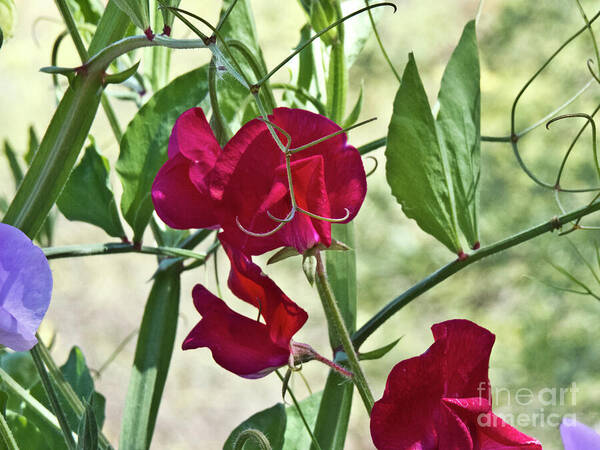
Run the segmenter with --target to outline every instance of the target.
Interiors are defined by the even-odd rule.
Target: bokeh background
[[[381,396],[389,370],[400,360],[420,354],[431,344],[430,325],[451,318],[471,318],[497,335],[490,368],[495,410],[524,432],[540,439],[547,450],[562,448],[556,424],[549,414],[576,414],[577,419],[600,430],[600,302],[592,297],[565,292],[549,285],[572,289],[575,284],[550,266],[557,263],[600,294],[600,287],[573,247],[599,269],[594,247],[598,231],[581,231],[562,238],[550,233],[467,268],[406,306],[365,343],[365,351],[402,337],[398,345],[381,360],[363,364],[377,399]],[[248,416],[281,400],[281,384],[275,376],[246,381],[216,366],[207,349],[183,353],[178,346],[199,318],[192,305],[190,291],[195,282],[215,286],[212,266],[184,274],[178,335],[153,443],[154,449],[219,449],[233,428]],[[53,354],[59,363],[65,360],[72,345],[80,345],[91,367],[99,369],[140,322],[156,261],[152,256],[128,254],[52,261],[55,285],[52,303],[42,330],[44,337],[56,334]],[[482,71],[482,135],[508,136],[511,104],[523,84],[556,48],[584,24],[574,1],[487,0],[478,25]],[[386,186],[383,149],[374,153],[381,165],[369,179],[369,190],[365,204],[356,220],[359,287],[359,325],[390,300],[454,257],[404,216]],[[50,77],[38,69],[49,64],[52,42],[63,29],[52,1],[17,0],[18,22],[15,36],[0,49],[0,137],[24,154],[30,124],[42,135],[57,104]],[[409,51],[414,52],[430,101],[434,104],[442,72],[464,26],[476,13],[478,1],[400,0],[396,15],[387,10],[378,21],[382,37],[396,69],[401,72]],[[483,143],[480,211],[483,246],[559,214],[552,192],[535,185],[519,168],[508,143]],[[525,94],[518,110],[517,129],[523,129],[561,105],[591,78],[585,62],[594,55],[590,35],[584,32]],[[378,117],[377,121],[351,133],[351,142],[357,146],[385,135],[397,86],[372,37],[351,71],[349,101],[350,108],[364,82],[365,101],[361,118]],[[253,0],[257,30],[268,66],[272,67],[296,46],[305,17],[295,0],[273,1]],[[266,269],[292,298],[307,310],[311,318],[296,338],[327,354],[328,339],[320,302],[302,274],[299,257]],[[542,125],[520,141],[524,160],[542,179],[553,180],[564,152],[583,121],[571,118],[546,131]],[[136,339],[130,340],[96,380],[96,388],[107,397],[106,435],[116,443]],[[597,186],[589,129],[575,148],[561,185],[568,187]],[[101,230],[58,217],[54,245],[107,242]],[[355,401],[346,448],[372,449],[367,419],[359,401]],[[99,112],[91,134],[114,166],[119,150],[103,113]],[[173,52],[173,77],[209,61],[206,50]],[[590,112],[600,101],[600,90],[594,85],[565,112]],[[215,23],[221,3],[182,1],[182,5]],[[314,392],[322,388],[327,369],[313,362],[302,370]],[[0,196],[10,199],[14,191],[6,160],[0,158]],[[136,112],[132,103],[113,101],[124,127]],[[78,65],[71,44],[62,47],[59,59],[61,66]],[[567,210],[585,203],[591,195],[560,196]],[[522,406],[516,398],[520,389],[532,390],[533,400]],[[308,395],[303,382],[296,376],[291,383],[298,397]],[[552,402],[552,393],[574,386],[576,391]],[[596,14],[597,1],[581,1],[589,16]],[[221,279],[227,275],[227,264],[219,254]],[[177,23],[176,36],[188,34]],[[278,79],[290,79],[284,69]],[[112,187],[121,192],[115,177]]]

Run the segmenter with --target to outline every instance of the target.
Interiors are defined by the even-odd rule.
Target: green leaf
[[[269,440],[273,450],[308,450],[311,444],[311,438],[294,405],[285,407],[281,402],[272,407],[256,413],[233,430],[222,449],[227,450],[233,450],[233,444],[237,436],[241,431],[251,428],[261,431]],[[313,428],[321,399],[323,393],[319,392],[312,395],[299,402],[301,410],[309,425]],[[259,447],[249,442],[244,446],[244,450],[254,450]]]
[[[477,208],[479,193],[478,185],[480,176],[480,72],[475,24],[474,20],[466,24],[459,42],[451,57],[443,75],[438,99],[440,107],[436,123],[441,137],[440,141],[446,149],[456,203],[458,224],[471,247],[479,241],[477,217]]]
[[[348,428],[349,419],[351,410],[354,385],[335,371],[330,371],[327,380],[320,404],[314,430],[314,434],[322,449],[335,450],[343,450]],[[311,446],[311,450],[316,450],[315,446]]]
[[[86,405],[85,411],[80,422],[77,433],[78,435],[77,450],[96,450],[98,447],[98,427],[94,412],[93,400]]]
[[[291,405],[286,407],[287,422],[285,430],[283,450],[300,450],[309,449],[312,441],[308,432],[295,406]],[[316,419],[323,393],[318,391],[298,403],[304,416],[310,427],[314,428]]]
[[[119,448],[126,449],[146,449],[150,447],[158,410],[167,376],[174,344],[178,318],[180,289],[179,265],[156,275],[145,309],[139,332],[134,361],[129,384],[123,416]]]
[[[455,253],[459,253],[461,249],[454,210],[451,178],[445,154],[439,144],[436,128],[426,94],[422,84],[414,58],[411,53],[395,98],[392,116],[388,131],[386,152],[386,177],[393,194],[401,205],[406,216],[415,220],[422,229],[433,236]]]
[[[121,209],[126,220],[134,230],[134,241],[139,242],[154,210],[150,194],[151,187],[156,174],[167,158],[167,145],[172,128],[177,118],[187,109],[197,106],[207,96],[207,66],[203,66],[179,77],[157,92],[153,96],[139,111],[129,124],[121,141],[120,155],[116,167],[123,186],[123,194],[121,202]]]
[[[399,338],[389,344],[372,351],[363,353],[359,353],[359,360],[373,360],[382,358],[384,356],[395,347],[401,338]]]
[[[20,164],[17,156],[15,152],[7,140],[4,140],[4,148],[5,154],[8,160],[10,169],[14,179],[16,190],[18,188],[23,178],[23,171]]]
[[[314,31],[318,32],[332,24],[336,19],[336,13],[335,8],[331,0],[311,0],[310,5],[309,16],[311,25]],[[332,45],[338,40],[338,32],[336,28],[333,28],[319,37],[328,47]]]
[[[57,203],[58,208],[67,219],[74,221],[82,221],[102,228],[108,235],[119,238],[124,237],[125,233],[118,212],[114,195],[110,185],[109,174],[110,170],[108,160],[99,153],[94,143],[87,147],[80,163],[73,171]]]
[[[28,149],[25,155],[25,160],[29,166],[31,164],[33,159],[39,147],[39,140],[33,126],[29,126],[29,134]]]
[[[282,403],[278,403],[272,407],[259,412],[253,415],[233,430],[224,445],[223,450],[234,450],[233,445],[239,433],[247,429],[255,429],[259,430],[266,436],[270,443],[272,449],[282,449],[284,441],[284,435],[287,423],[286,408]],[[244,450],[254,450],[260,448],[254,443],[250,441],[243,446]]]

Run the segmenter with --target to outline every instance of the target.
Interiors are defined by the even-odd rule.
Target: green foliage
[[[21,182],[23,178],[23,170],[19,161],[17,155],[7,140],[4,140],[4,149],[9,165],[15,184],[15,189],[17,189]]]
[[[436,124],[440,139],[440,145],[445,146],[456,205],[456,213],[459,226],[471,247],[479,241],[479,234],[477,221],[479,192],[478,186],[480,177],[480,76],[475,21],[470,21],[465,27],[460,40],[449,61],[443,76],[438,99],[440,106]]]
[[[455,253],[461,251],[453,205],[449,175],[437,137],[435,124],[413,55],[410,54],[394,103],[392,118],[389,126],[386,153],[386,175],[393,194],[401,205],[406,216],[415,219],[421,228],[435,237]]]
[[[68,0],[68,4],[73,15],[76,21],[80,23],[86,23],[96,25],[98,24],[102,15],[104,8],[102,3],[98,0]]]
[[[294,405],[285,407],[281,402],[272,407],[256,413],[233,430],[224,445],[224,450],[233,450],[233,445],[238,435],[246,429],[256,429],[263,433],[269,440],[272,450],[308,450],[311,443],[310,437]],[[300,407],[304,416],[311,427],[314,425],[322,393],[318,392],[299,402]],[[244,450],[257,450],[260,448],[249,440],[244,446]]]
[[[415,219],[422,229],[432,235],[455,253],[461,253],[462,247],[458,233],[459,227],[471,248],[478,243],[477,210],[479,175],[480,131],[480,105],[479,64],[474,20],[465,26],[461,39],[450,60],[443,76],[439,95],[440,111],[435,122],[412,54],[411,53],[394,104],[394,109],[388,132],[386,175],[393,194],[401,205],[407,217]]]
[[[354,385],[335,371],[331,370],[328,376],[320,403],[314,428],[314,434],[321,449],[343,450],[344,448],[352,404]],[[316,446],[311,443],[311,450],[316,450]]]
[[[86,149],[83,157],[79,164],[73,171],[57,203],[58,208],[67,219],[83,221],[102,228],[108,235],[119,238],[125,235],[119,216],[114,195],[111,188],[109,178],[110,168],[108,160],[99,153],[95,143],[91,143]]]
[[[16,6],[14,0],[0,0],[0,48],[2,45],[2,40],[5,35],[7,39],[13,36],[15,25],[16,27],[17,13]]]
[[[157,274],[147,301],[137,341],[134,362],[128,388],[120,438],[120,448],[135,449],[148,449],[150,446],[160,403],[169,368],[171,357],[173,350],[179,310],[180,284],[179,264]]]
[[[121,141],[121,149],[116,169],[123,186],[123,195],[121,201],[121,208],[124,217],[134,231],[134,241],[139,242],[154,210],[150,194],[152,183],[161,165],[166,161],[168,140],[173,126],[178,116],[188,109],[199,105],[208,94],[207,77],[208,67],[203,66],[179,77],[157,92],[153,96],[138,112],[129,124]]]

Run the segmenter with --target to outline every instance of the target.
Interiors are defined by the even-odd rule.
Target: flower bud
[[[117,6],[125,13],[129,16],[134,25],[144,31],[149,36],[151,33],[146,32],[150,29],[149,8],[148,0],[114,0]]]

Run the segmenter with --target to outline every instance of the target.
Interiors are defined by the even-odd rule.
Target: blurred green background
[[[592,297],[563,292],[546,284],[571,288],[575,285],[551,267],[549,261],[562,266],[600,293],[599,286],[567,240],[553,232],[467,268],[408,305],[368,340],[362,350],[373,349],[402,336],[400,344],[381,360],[364,364],[376,398],[380,398],[387,374],[397,361],[420,354],[432,343],[430,325],[451,318],[469,318],[497,334],[490,370],[495,410],[522,431],[540,439],[546,449],[562,449],[555,417],[575,413],[578,420],[600,430],[600,302]],[[185,273],[177,342],[152,447],[173,449],[220,448],[231,430],[248,416],[280,400],[280,382],[274,375],[260,380],[244,380],[216,366],[207,349],[183,353],[178,346],[199,318],[192,306],[190,291],[195,282],[215,286],[211,266]],[[52,303],[42,331],[47,336],[57,332],[53,353],[58,361],[64,361],[72,344],[81,346],[90,366],[98,369],[140,322],[155,262],[149,255],[114,255],[51,262],[56,283]],[[503,136],[510,134],[510,107],[519,89],[556,48],[584,24],[574,1],[487,0],[478,27],[482,73],[482,135]],[[386,186],[383,150],[374,153],[381,166],[369,179],[369,193],[356,222],[359,284],[359,326],[383,305],[454,257],[404,216]],[[19,0],[17,34],[0,49],[0,139],[8,139],[16,149],[25,152],[29,124],[42,134],[56,105],[50,77],[38,69],[49,64],[52,42],[62,29],[53,2]],[[398,13],[385,12],[379,20],[380,32],[397,70],[401,72],[409,51],[413,51],[432,104],[435,100],[441,75],[466,21],[474,17],[478,2],[473,0],[397,0]],[[508,143],[483,143],[480,211],[483,246],[560,214],[552,193],[537,186],[519,168]],[[585,60],[594,56],[590,36],[584,32],[524,94],[517,113],[517,130],[523,129],[561,105],[590,79]],[[365,99],[361,119],[377,116],[377,121],[350,133],[350,142],[357,146],[385,135],[397,84],[372,38],[350,72],[349,108],[364,81]],[[268,66],[272,67],[296,45],[305,18],[296,1],[274,2],[253,0],[257,29]],[[295,338],[327,354],[328,339],[320,302],[302,275],[299,257],[266,269],[290,296],[308,311],[311,319]],[[568,119],[546,131],[542,125],[520,141],[524,161],[544,180],[553,180],[564,152],[584,120]],[[132,340],[97,380],[97,390],[107,396],[106,434],[116,443],[134,348]],[[597,184],[588,129],[575,149],[562,182],[563,187],[583,187]],[[55,245],[108,241],[99,229],[58,218]],[[347,443],[348,450],[372,448],[367,419],[358,400],[353,411]],[[91,133],[114,166],[119,150],[101,111]],[[173,52],[173,76],[209,61],[205,50]],[[597,268],[594,246],[598,231],[580,231],[568,237]],[[591,112],[600,101],[600,90],[594,85],[564,112]],[[327,370],[313,362],[302,369],[314,391],[321,389]],[[221,2],[207,6],[184,0],[181,5],[215,22]],[[14,189],[5,159],[0,164],[0,195],[10,199]],[[560,197],[567,210],[591,200],[590,195],[564,195]],[[114,101],[123,126],[136,112],[132,104]],[[65,44],[58,58],[62,66],[77,65],[75,52]],[[296,376],[291,383],[299,397],[308,394],[302,381]],[[581,1],[590,18],[597,12],[598,1]],[[560,388],[571,388],[574,382],[577,390],[560,401]],[[534,393],[530,402],[516,396],[525,389]],[[220,254],[221,278],[225,277],[229,267]],[[189,34],[177,23],[175,35]],[[283,69],[278,80],[289,80],[289,74]]]

